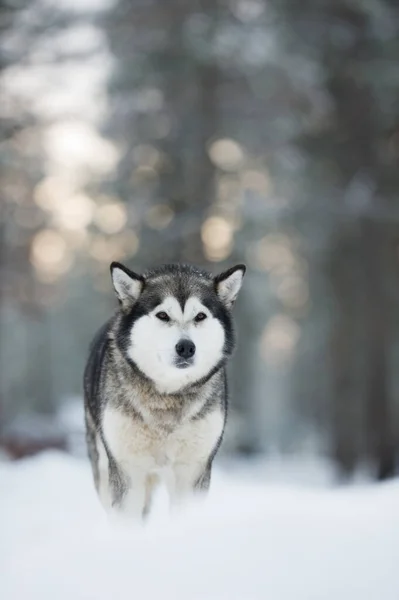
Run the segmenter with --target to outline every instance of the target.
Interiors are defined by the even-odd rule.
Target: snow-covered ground
[[[95,497],[88,465],[84,460],[57,453],[45,453],[38,457],[17,463],[0,463],[0,596],[2,600],[109,600],[128,599],[219,600],[399,600],[399,481],[377,486],[362,484],[349,488],[335,488],[330,485],[284,483],[276,468],[237,469],[223,470],[216,473],[211,494],[205,503],[193,505],[172,521],[166,518],[163,496],[159,496],[155,515],[145,528],[132,527],[127,530],[114,530],[109,526]]]

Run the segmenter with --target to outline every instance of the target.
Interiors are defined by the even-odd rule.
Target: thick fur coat
[[[169,265],[138,275],[117,262],[110,267],[113,283],[120,305],[119,311],[98,332],[92,344],[84,376],[85,416],[88,448],[96,487],[102,503],[107,511],[142,519],[149,511],[154,488],[161,478],[166,483],[172,505],[177,505],[196,491],[205,491],[209,488],[213,460],[221,444],[227,416],[227,390],[225,366],[234,349],[235,341],[231,312],[245,273],[245,266],[239,265],[215,277],[205,271],[187,265]]]

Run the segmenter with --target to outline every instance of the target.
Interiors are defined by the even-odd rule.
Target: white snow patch
[[[352,488],[308,487],[267,483],[263,480],[257,483],[234,473],[216,473],[211,493],[206,503],[193,505],[172,522],[159,513],[144,528],[110,529],[94,493],[89,467],[86,462],[60,453],[52,452],[17,463],[0,463],[0,575],[2,600],[104,600],[124,598],[193,600],[399,600],[398,560],[399,556],[399,481],[382,485],[358,485]]]

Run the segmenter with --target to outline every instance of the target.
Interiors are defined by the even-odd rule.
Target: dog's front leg
[[[167,481],[167,485],[170,498],[170,502],[172,511],[176,510],[196,495],[206,493],[209,489],[211,473],[211,465],[195,464],[175,464]]]
[[[147,492],[146,487],[147,474],[142,469],[136,468],[138,469],[129,469],[129,474],[127,477],[126,491],[119,506],[119,510],[124,517],[137,520],[142,520],[146,511]]]
[[[112,500],[108,510],[111,520],[117,522],[124,519],[129,519],[140,520],[144,517],[146,502],[146,473],[141,469],[127,469],[115,463],[109,465],[109,481]]]

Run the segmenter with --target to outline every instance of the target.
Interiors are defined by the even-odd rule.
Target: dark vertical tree
[[[324,87],[331,104],[328,116],[317,130],[301,135],[297,142],[325,179],[318,182],[317,194],[329,199],[325,218],[330,218],[333,225],[325,247],[326,265],[334,302],[334,315],[331,325],[331,366],[332,388],[330,417],[331,429],[331,451],[342,473],[348,475],[365,459],[370,463],[376,477],[382,479],[393,475],[397,464],[397,427],[395,423],[397,400],[390,384],[390,372],[393,353],[393,331],[397,332],[392,303],[397,292],[397,262],[395,258],[398,232],[396,198],[399,181],[397,165],[397,151],[390,140],[399,120],[399,108],[395,100],[399,91],[399,81],[394,77],[387,76],[398,55],[398,9],[396,5],[382,0],[370,6],[344,1],[320,3],[310,0],[299,5],[293,2],[276,2],[275,6],[286,16],[291,38],[299,51],[318,61],[323,73]],[[318,210],[318,200],[310,198],[309,205]]]

